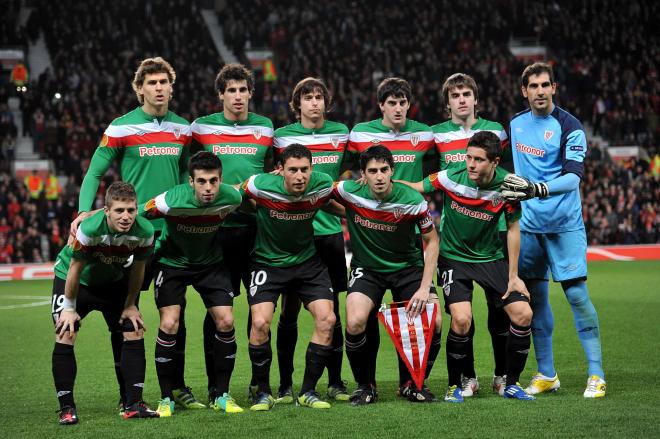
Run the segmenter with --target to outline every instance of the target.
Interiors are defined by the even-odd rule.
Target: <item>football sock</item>
[[[294,370],[294,357],[296,345],[298,337],[298,329],[297,320],[289,321],[282,315],[278,323],[277,332],[277,339],[276,344],[281,387],[287,387],[292,386],[292,378]]]
[[[126,391],[125,405],[129,406],[141,400],[142,400],[142,393],[144,385],[146,365],[144,339],[134,340],[124,341],[121,358],[121,370],[125,381]]]
[[[371,379],[371,373],[367,360],[370,348],[368,345],[368,339],[365,332],[354,335],[346,332],[345,336],[346,352],[356,383],[360,386],[361,385],[372,384]]]
[[[203,325],[203,340],[206,372],[207,378],[207,388],[210,389],[216,387],[216,378],[214,360],[215,353],[214,352],[216,328],[212,317],[207,311]]]
[[[459,335],[450,328],[447,338],[446,346],[448,381],[449,386],[456,385],[460,387],[461,385],[461,374],[463,370],[463,365],[466,355],[466,351],[469,337],[467,335]]]
[[[548,377],[554,377],[556,373],[554,366],[554,362],[552,346],[552,335],[554,327],[554,319],[551,307],[549,303],[549,284],[547,280],[525,280],[526,285],[530,293],[531,299],[530,303],[533,313],[532,323],[531,328],[535,354],[538,366],[538,371],[542,374]]]
[[[73,394],[73,389],[77,371],[77,365],[73,346],[56,342],[52,354],[52,371],[58,399],[61,409],[65,406],[75,406]]]
[[[428,379],[441,348],[442,335],[441,331],[439,332],[434,332],[432,336],[431,342],[429,347],[429,351],[427,359],[427,366],[425,374],[425,379]]]
[[[161,398],[172,398],[172,388],[173,376],[175,372],[176,338],[176,334],[168,334],[159,329],[155,349],[155,362],[157,375],[161,391]]]
[[[511,323],[506,348],[506,385],[512,385],[517,383],[520,379],[520,375],[524,369],[529,352],[531,343],[531,326],[521,326]]]
[[[184,371],[185,369],[185,355],[187,334],[184,315],[185,313],[185,302],[181,308],[178,330],[176,337],[176,348],[174,352],[172,383],[172,389],[180,389],[185,387]]]
[[[214,338],[214,358],[216,382],[216,387],[218,395],[229,392],[229,383],[234,369],[237,347],[234,328],[227,332],[216,331]]]
[[[334,310],[336,321],[333,331],[333,337],[331,345],[332,347],[332,352],[327,364],[328,374],[328,381],[329,385],[342,385],[341,371],[343,356],[343,347],[344,343],[342,326],[339,308],[339,299],[337,294],[334,295]]]
[[[368,350],[366,360],[368,363],[366,364],[368,373],[368,380],[366,383],[376,385],[376,373],[377,359],[380,343],[380,330],[377,316],[378,311],[375,307],[369,315],[367,322],[366,329],[367,346]]]
[[[260,392],[264,392],[272,395],[272,391],[270,386],[269,377],[270,369],[272,361],[272,351],[270,341],[270,339],[262,345],[255,345],[249,344],[249,354],[252,365],[252,375],[258,386]]]
[[[314,391],[318,381],[322,375],[333,350],[332,346],[326,346],[310,342],[306,352],[306,364],[303,381],[300,392],[302,395],[310,391]]]
[[[125,402],[126,394],[126,390],[124,376],[123,378],[120,361],[121,362],[123,343],[123,333],[119,331],[112,331],[110,337],[113,356],[115,372],[117,380],[119,386],[120,398]]]
[[[464,368],[462,372],[462,376],[469,378],[476,378],[476,373],[474,365],[474,357],[473,342],[475,331],[475,325],[474,320],[472,317],[471,325],[470,329],[467,335],[468,336],[468,340],[466,348],[466,356],[464,362]]]
[[[503,307],[497,307],[493,304],[488,304],[488,328],[491,338],[495,366],[494,375],[499,376],[504,376],[507,372],[507,358],[506,349],[509,332],[510,320]]]
[[[602,365],[602,358],[601,345],[599,333],[599,322],[597,313],[589,297],[586,282],[581,280],[576,282],[567,283],[562,283],[567,298],[573,312],[574,320],[578,336],[585,352],[588,364],[588,376],[596,375],[604,379],[604,373]]]

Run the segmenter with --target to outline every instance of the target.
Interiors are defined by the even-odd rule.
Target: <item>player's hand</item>
[[[119,323],[121,324],[127,319],[131,321],[136,332],[141,329],[146,331],[141,313],[135,305],[131,305],[133,306],[126,307],[123,311],[120,318]]]
[[[67,245],[71,245],[76,236],[79,225],[83,220],[91,216],[94,212],[81,212],[72,222],[70,228],[70,233],[68,238]]]
[[[509,279],[508,285],[506,293],[502,297],[503,301],[513,292],[518,292],[522,294],[530,301],[530,294],[527,289],[525,283],[517,276],[516,276]]]
[[[363,186],[367,184],[367,181],[365,177],[361,177],[354,181],[357,183]]]
[[[534,183],[524,177],[513,174],[507,174],[501,186],[501,195],[508,201],[521,201],[533,198],[545,198],[549,194],[547,185],[544,183]]]
[[[272,175],[277,175],[281,176],[283,173],[283,168],[280,166],[278,166],[269,173]]]
[[[78,313],[74,310],[64,310],[60,312],[58,320],[55,327],[55,332],[58,336],[63,337],[68,333],[68,338],[73,338],[75,331],[76,322],[80,322],[80,317]]]
[[[415,318],[420,315],[422,311],[426,309],[426,306],[429,300],[430,293],[429,292],[429,288],[420,288],[410,299],[406,308],[407,319],[409,324],[412,324]]]

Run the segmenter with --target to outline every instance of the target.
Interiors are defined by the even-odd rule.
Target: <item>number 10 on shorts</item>
[[[250,295],[254,297],[259,286],[263,285],[267,279],[267,274],[263,269],[258,271],[251,271],[250,290]]]

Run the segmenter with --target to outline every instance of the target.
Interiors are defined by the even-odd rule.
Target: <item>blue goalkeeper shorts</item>
[[[555,282],[577,279],[586,279],[587,275],[586,253],[587,249],[587,243],[585,229],[573,231],[556,233],[533,233],[521,231],[521,242],[519,262],[519,276],[523,279],[538,279],[549,280],[549,270]]]

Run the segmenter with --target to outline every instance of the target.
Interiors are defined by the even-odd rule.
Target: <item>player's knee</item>
[[[252,326],[251,331],[257,335],[261,337],[267,337],[270,326],[271,321],[263,316],[256,315],[252,314]]]
[[[467,334],[469,331],[471,326],[472,318],[471,314],[465,313],[457,313],[456,315],[452,315],[452,321],[451,326],[454,331],[460,334]]]
[[[216,319],[216,329],[219,331],[226,332],[231,330],[234,326],[234,321],[233,314],[227,313],[220,316]]]
[[[177,334],[179,327],[179,319],[172,316],[162,316],[160,324],[160,329],[164,332],[168,334]]]
[[[131,341],[140,340],[144,338],[144,333],[143,329],[139,329],[138,331],[128,332],[124,332],[123,335],[123,340],[126,341]]]
[[[511,316],[511,322],[519,326],[530,326],[532,322],[533,313],[529,306],[525,306],[517,310],[515,314]]]
[[[354,315],[347,315],[346,322],[346,330],[349,334],[356,335],[365,332],[366,328],[367,319],[360,316]]]
[[[336,320],[336,318],[331,308],[326,311],[324,311],[318,314],[316,318],[316,325],[320,332],[330,332],[333,330]]]

